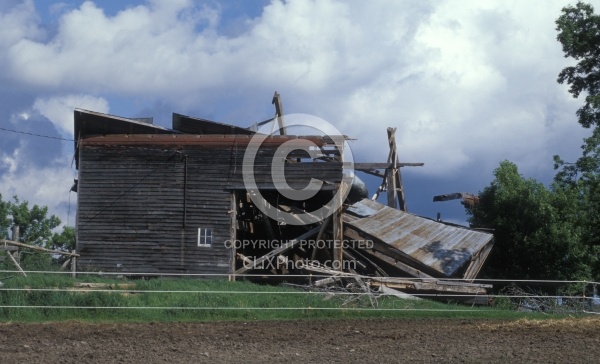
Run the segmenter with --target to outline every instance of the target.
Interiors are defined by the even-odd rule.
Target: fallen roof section
[[[358,235],[362,238],[373,241],[374,249],[390,257],[435,277],[474,279],[479,271],[493,243],[493,235],[465,228],[448,225],[385,206],[375,201],[364,199],[347,208],[344,214],[345,234],[352,238]]]

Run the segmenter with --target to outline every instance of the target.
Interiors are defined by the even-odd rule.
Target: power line
[[[51,139],[66,141],[74,141],[73,139],[69,139],[57,137],[50,136],[32,133],[20,131],[9,129],[4,128],[0,127],[0,130],[16,133],[21,134],[32,136],[41,137]]]

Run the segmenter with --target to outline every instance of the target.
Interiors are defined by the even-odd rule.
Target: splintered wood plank
[[[394,167],[393,163],[383,163],[361,162],[355,162],[353,165],[355,170],[364,171],[370,171],[380,169],[385,169]],[[424,166],[424,163],[418,162],[420,163],[411,163],[400,162],[396,163],[396,167],[413,167]]]
[[[429,291],[441,293],[455,293],[480,295],[481,294],[487,294],[487,289],[493,287],[490,285],[478,284],[456,281],[447,281],[416,279],[407,279],[387,277],[374,277],[370,280],[372,286],[379,286],[383,285],[392,288],[402,290]]]
[[[253,261],[252,265],[245,265],[240,268],[236,270],[235,274],[242,274],[248,271],[256,269],[258,266],[268,259],[285,252],[291,249],[296,246],[299,242],[312,236],[315,234],[317,234],[320,229],[320,225],[314,228],[294,239],[283,244],[277,248],[257,259]]]
[[[362,249],[361,252],[379,259],[387,263],[396,267],[409,275],[413,277],[424,278],[429,278],[433,277],[429,275],[402,262],[394,259],[386,255],[371,249]]]

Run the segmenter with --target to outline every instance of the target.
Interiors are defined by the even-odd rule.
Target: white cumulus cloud
[[[37,98],[33,105],[33,109],[51,121],[56,126],[66,134],[72,137],[74,128],[73,109],[78,108],[105,113],[109,113],[109,107],[108,103],[104,98],[87,95],[68,95],[46,98]]]
[[[0,8],[0,60],[7,82],[0,91],[12,89],[35,95],[34,109],[66,133],[72,132],[72,108],[81,107],[103,112],[122,108],[126,103],[133,112],[157,103],[178,112],[247,126],[274,114],[270,99],[275,89],[282,94],[285,112],[313,114],[331,122],[344,133],[360,139],[352,144],[357,161],[383,161],[387,155],[386,126],[396,127],[400,159],[409,162],[426,162],[426,166],[413,172],[441,179],[478,180],[481,187],[489,182],[493,168],[504,158],[517,162],[528,175],[550,177],[553,153],[573,159],[578,155],[582,137],[587,133],[576,122],[575,111],[582,101],[572,99],[565,86],[556,84],[557,73],[569,63],[563,56],[553,23],[569,0],[493,1],[404,1],[272,0],[257,17],[245,19],[238,32],[229,35],[219,29],[227,14],[219,4],[209,2],[153,0],[107,13],[102,2],[85,1],[73,9],[57,1],[52,8],[57,19],[57,28],[47,31],[31,0]],[[600,1],[592,0],[598,12]]]

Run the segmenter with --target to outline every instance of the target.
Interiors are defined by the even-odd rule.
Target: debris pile
[[[448,225],[389,207],[368,199],[363,199],[344,208],[342,216],[344,239],[341,246],[343,258],[339,263],[333,259],[332,253],[335,243],[331,237],[332,232],[328,225],[329,219],[294,239],[252,259],[257,254],[250,249],[243,253],[237,252],[238,268],[236,274],[253,274],[312,275],[310,285],[315,288],[336,287],[341,280],[352,281],[360,286],[365,293],[392,289],[410,294],[482,304],[486,304],[487,300],[477,296],[485,296],[491,285],[470,283],[476,277],[492,247],[493,235],[461,227]]]

